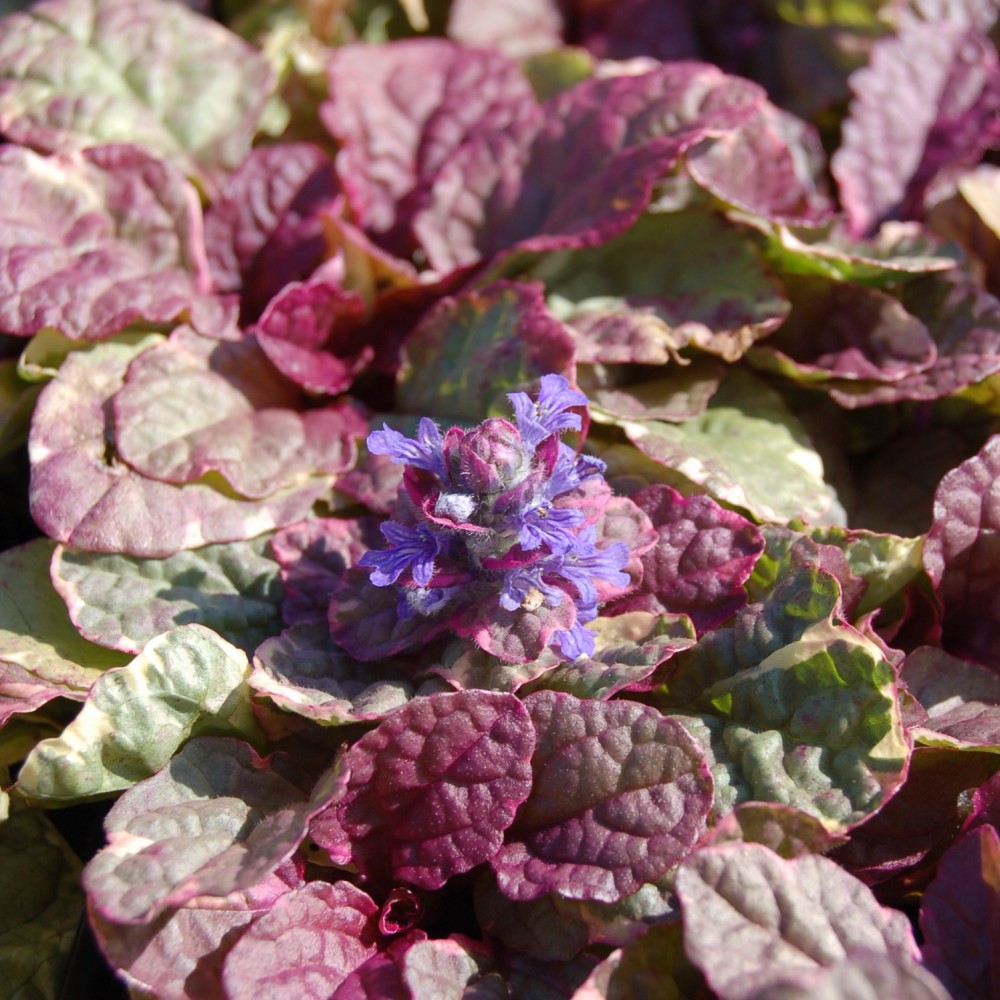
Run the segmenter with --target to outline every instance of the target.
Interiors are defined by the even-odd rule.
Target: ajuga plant
[[[611,492],[603,476],[604,462],[576,452],[560,439],[564,431],[581,429],[581,414],[588,400],[559,374],[543,375],[536,401],[523,392],[509,394],[516,422],[493,416],[468,431],[455,426],[444,432],[429,418],[421,419],[416,439],[386,427],[368,435],[368,450],[404,466],[400,496],[391,517],[380,525],[387,547],[364,553],[357,564],[370,572],[370,585],[395,591],[398,620],[417,623],[405,631],[396,649],[401,650],[447,628],[474,639],[483,649],[503,654],[512,647],[497,643],[501,631],[513,631],[523,638],[523,655],[534,659],[549,644],[571,659],[594,650],[594,634],[583,626],[597,616],[599,600],[621,595],[632,581],[624,569],[631,555],[623,541],[598,544],[598,534]],[[363,660],[374,656],[366,635],[358,633],[345,609],[359,606],[348,599],[346,587],[339,590],[332,605],[335,640]]]

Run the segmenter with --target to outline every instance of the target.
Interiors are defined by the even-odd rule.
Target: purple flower
[[[374,454],[387,455],[393,462],[422,469],[443,477],[447,475],[441,432],[436,423],[428,418],[422,418],[419,423],[417,440],[411,439],[383,424],[383,430],[369,433],[367,444],[369,451]]]
[[[426,618],[430,628],[449,624],[491,652],[507,649],[501,630],[525,630],[514,647],[537,656],[545,645],[555,645],[570,659],[593,650],[594,634],[582,626],[598,614],[599,593],[594,581],[603,580],[620,589],[631,582],[623,570],[630,557],[628,547],[620,541],[599,549],[595,524],[610,496],[600,460],[578,454],[557,438],[565,430],[582,428],[581,416],[570,409],[586,405],[586,397],[559,375],[546,375],[536,402],[524,393],[510,393],[516,423],[493,416],[470,430],[452,427],[443,433],[431,419],[421,419],[416,440],[386,427],[369,435],[369,449],[406,466],[396,518],[381,525],[388,547],[364,554],[359,564],[370,569],[370,583],[378,587],[398,586],[398,619]],[[408,635],[425,634],[411,626]]]
[[[509,393],[508,397],[514,408],[517,424],[524,442],[530,446],[535,446],[548,436],[569,429],[579,430],[582,425],[580,415],[566,411],[574,407],[588,406],[588,399],[581,391],[570,389],[568,380],[561,376],[552,374],[541,377],[541,388],[537,401],[533,401],[524,393]]]
[[[425,587],[434,575],[435,559],[446,540],[423,524],[412,527],[387,520],[380,527],[382,534],[390,544],[390,548],[382,550],[370,550],[361,557],[359,565],[372,568],[371,579],[377,586],[385,586],[395,583],[404,572],[410,570],[413,580],[418,586]]]

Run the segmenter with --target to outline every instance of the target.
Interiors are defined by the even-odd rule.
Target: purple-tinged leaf
[[[772,332],[788,314],[788,304],[783,290],[749,236],[717,214],[695,208],[674,212],[643,213],[632,227],[604,245],[541,259],[531,272],[545,280],[548,308],[569,327],[577,342],[578,362],[631,362],[662,365],[684,347],[693,346],[729,361],[737,360],[751,344]]]
[[[880,11],[880,15],[888,18],[894,26],[898,27],[913,23],[936,22],[944,21],[969,27],[973,27],[985,33],[989,31],[997,19],[998,13],[996,5],[992,0],[893,0]]]
[[[226,1000],[257,1000],[262,996],[308,1000],[327,1000],[345,978],[377,952],[377,904],[364,892],[347,881],[333,883],[311,882],[282,896],[273,907],[250,926],[226,957],[223,972]]]
[[[756,996],[755,1000],[863,1000],[868,998],[891,997],[895,1000],[954,1000],[940,982],[922,966],[900,958],[864,949],[849,949],[845,957],[829,966],[821,973],[810,971],[800,973],[764,990]]]
[[[559,48],[562,44],[564,17],[559,0],[514,0],[486,7],[474,0],[453,0],[448,9],[447,37],[471,47],[492,49],[510,57],[518,59]]]
[[[513,61],[494,51],[466,48],[444,40],[427,38],[380,46],[350,45],[337,49],[328,65],[330,100],[320,109],[323,122],[340,144],[336,167],[345,191],[361,226],[393,250],[408,254],[411,245],[410,226],[415,214],[426,204],[436,181],[471,133],[487,130],[495,145],[492,151],[495,160],[520,159],[522,145],[537,127],[539,111],[530,86]],[[451,195],[462,200],[463,192],[454,190]]]
[[[11,996],[36,997],[55,997],[62,990],[82,912],[82,898],[79,892],[79,861],[43,812],[15,803],[0,827],[0,890],[3,900],[3,914],[0,918],[0,959]]]
[[[28,11],[5,18],[0,29],[0,131],[10,140],[48,151],[72,150],[125,139],[150,148],[210,189],[244,158],[274,81],[266,58],[222,26],[177,4],[156,0],[47,0]]]
[[[520,608],[510,611],[492,601],[471,605],[461,613],[451,625],[458,635],[473,639],[480,648],[504,661],[511,663],[524,663],[536,660],[549,645],[557,633],[571,629],[577,621],[577,613],[573,603],[567,594],[555,608],[543,603],[539,608]]]
[[[712,780],[699,747],[681,725],[646,706],[627,701],[589,702],[564,693],[541,691],[525,699],[539,740],[533,759],[534,783],[529,800],[522,806],[502,848],[491,862],[501,891],[513,900],[531,900],[555,891],[566,898],[614,902],[637,891],[643,883],[657,879],[684,857],[702,834],[712,799]]]
[[[997,599],[1000,570],[1000,436],[990,438],[979,452],[946,475],[941,481],[935,494],[934,521],[926,537],[923,554],[925,568],[934,586],[944,611],[943,647],[962,658],[969,658],[1000,672],[1000,603]]]
[[[19,712],[31,709],[16,707],[27,699],[38,706],[56,695],[82,701],[91,685],[107,668],[124,665],[128,658],[86,641],[73,626],[63,602],[52,586],[49,573],[55,544],[46,539],[39,539],[0,553],[0,717],[3,721],[9,711]]]
[[[851,227],[860,236],[889,216],[918,217],[926,190],[942,169],[973,164],[999,136],[995,118],[1000,107],[1000,67],[994,46],[982,33],[952,23],[907,24],[898,35],[880,39],[872,48],[869,65],[853,74],[850,81],[855,96],[843,128],[843,141],[831,164]]]
[[[761,844],[782,857],[788,859],[808,854],[821,854],[846,841],[846,837],[832,834],[815,816],[779,802],[746,802],[739,805],[719,821],[702,841],[703,846],[740,842]]]
[[[178,170],[136,146],[107,146],[45,158],[16,145],[0,148],[0,184],[6,193],[0,212],[0,330],[25,337],[50,326],[72,339],[103,340],[139,320],[164,324],[184,315],[204,334],[223,334],[233,317],[229,302],[210,296],[198,196]],[[0,77],[0,108],[4,83]]]
[[[126,792],[111,809],[104,823],[109,842],[85,868],[83,882],[92,906],[103,919],[124,924],[146,924],[160,913],[201,896],[221,897],[254,886],[291,856],[305,835],[310,817],[342,794],[344,775],[337,765],[320,778],[311,797],[298,784],[305,776],[283,754],[261,759],[247,744],[232,739],[204,737],[189,741],[162,771]]]
[[[195,622],[208,627],[249,654],[265,639],[280,630],[282,593],[277,563],[266,555],[267,535],[245,542],[233,542],[184,551],[163,559],[143,559],[125,555],[94,553],[58,546],[54,555],[51,570],[53,584],[66,603],[72,621],[82,636],[104,647],[137,654],[148,641],[175,626]]]
[[[620,614],[612,611],[595,619],[587,626],[596,633],[596,648],[593,654],[581,656],[569,662],[562,662],[539,677],[535,687],[565,692],[584,699],[607,700],[622,692],[651,690],[659,684],[670,667],[663,667],[676,653],[693,645],[695,636],[691,621],[686,615],[660,615],[639,611]]]
[[[400,618],[398,596],[391,587],[379,587],[372,583],[368,571],[360,567],[353,567],[347,571],[329,599],[328,620],[332,639],[355,658],[366,661],[383,659],[425,644],[449,628],[448,619],[419,616]]]
[[[453,156],[437,180],[431,204],[415,219],[414,228],[434,268],[444,271],[516,247],[534,252],[586,247],[606,242],[629,227],[649,203],[654,182],[668,173],[687,149],[705,136],[736,127],[751,117],[766,100],[760,88],[702,63],[667,63],[643,74],[588,79],[548,100],[542,108],[542,119],[523,129],[521,148],[513,148],[508,137],[483,127]]]
[[[327,623],[321,620],[298,624],[266,641],[258,648],[254,657],[254,671],[249,680],[250,687],[269,698],[277,707],[323,724],[340,724],[381,718],[405,704],[413,696],[414,684],[403,671],[381,661],[377,667],[353,659],[330,640]]]
[[[362,964],[351,971],[343,980],[329,1000],[384,1000],[389,997],[410,998],[409,990],[403,979],[403,961],[406,951],[416,943],[426,939],[426,933],[414,929],[404,937],[397,938],[378,951]]]
[[[283,616],[289,625],[326,618],[331,594],[336,584],[350,566],[354,565],[365,551],[381,543],[374,518],[362,518],[353,520],[330,518],[314,518],[286,527],[275,533],[270,542],[271,553],[279,565],[285,595],[282,607]]]
[[[205,215],[205,238],[209,268],[215,290],[225,293],[240,293],[242,319],[256,319],[271,300],[287,283],[305,280],[323,261],[327,249],[322,226],[322,213],[333,205],[339,192],[332,161],[320,147],[307,143],[282,143],[254,149],[228,181]]]
[[[750,121],[696,146],[686,158],[686,168],[691,177],[711,194],[738,209],[768,220],[814,225],[831,217],[831,202],[819,192],[817,177],[826,163],[818,135],[810,125],[766,103]]]
[[[614,614],[635,610],[659,613],[688,615],[700,632],[716,627],[745,605],[746,597],[743,587],[764,547],[764,539],[756,527],[737,513],[724,509],[708,496],[685,497],[667,485],[650,485],[630,497],[649,517],[658,535],[657,543],[642,557],[643,573],[639,590],[617,601],[607,613]]]
[[[565,374],[572,382],[574,346],[566,328],[547,313],[540,285],[498,282],[478,290],[465,292],[443,301],[428,314],[406,341],[404,365],[400,373],[399,402],[404,411],[476,421],[494,413],[510,413],[507,392],[532,388],[543,374]]]
[[[923,960],[925,964],[946,986],[953,1000],[988,1000],[1000,991],[1000,837],[993,825],[982,825],[964,834],[941,858],[935,880],[925,890],[921,904],[920,923],[924,936]]]
[[[900,902],[916,889],[922,888],[930,878],[937,860],[958,834],[965,816],[965,805],[968,791],[982,785],[1000,766],[995,753],[941,748],[917,747],[912,753],[907,779],[899,790],[877,814],[852,831],[850,842],[832,852],[833,859],[868,884],[879,887],[880,898]]]
[[[968,748],[1000,746],[1000,673],[952,656],[942,649],[931,647],[920,647],[907,656],[901,672],[901,678],[910,692],[927,712],[927,719],[911,728],[912,737],[921,744]]]
[[[94,683],[81,710],[60,736],[40,741],[29,754],[19,773],[19,787],[28,798],[63,804],[120,791],[147,777],[168,763],[172,755],[187,738],[207,732],[233,734],[257,740],[261,735],[253,713],[247,680],[251,670],[245,654],[203,626],[191,623],[154,637],[128,665],[104,672]]]
[[[37,524],[48,536],[83,549],[161,558],[182,550],[215,542],[241,540],[302,519],[317,498],[329,489],[330,477],[317,476],[258,501],[241,500],[201,482],[179,486],[147,479],[119,461],[109,445],[107,407],[122,385],[127,367],[137,349],[124,344],[104,344],[86,352],[75,352],[65,360],[58,377],[42,391],[35,413],[28,451],[32,462],[31,509]]]
[[[855,386],[845,383],[831,389],[830,395],[841,406],[853,408],[906,400],[932,400],[945,397],[985,379],[1000,370],[1000,304],[995,297],[982,291],[968,278],[951,276],[923,281],[903,289],[902,300],[908,312],[924,323],[936,345],[937,359],[928,369],[905,376],[893,383],[872,386],[862,383]]]
[[[721,1000],[751,1000],[766,988],[781,982],[786,976],[828,968],[855,949],[869,949],[906,962],[917,963],[920,954],[905,915],[881,907],[866,886],[821,855],[807,855],[787,861],[759,844],[741,844],[706,848],[691,855],[679,868],[675,885],[683,909],[685,950]]]
[[[507,1000],[509,994],[506,983],[497,971],[495,961],[487,946],[460,935],[453,935],[447,938],[415,942],[404,954],[402,960],[403,978],[412,1000],[479,1000]]]
[[[455,640],[444,647],[428,669],[428,673],[441,678],[453,687],[462,690],[478,689],[514,692],[560,666],[563,661],[560,655],[550,647],[544,648],[538,658],[527,662],[507,662],[464,640]]]
[[[1000,777],[995,773],[991,778],[983,783],[973,794],[972,811],[967,819],[964,829],[968,830],[984,823],[989,823],[994,826],[1000,828]]]
[[[168,340],[145,351],[130,364],[123,386],[112,399],[114,443],[121,458],[140,475],[167,483],[191,483],[211,472],[220,473],[231,487],[243,497],[260,499],[314,477],[349,469],[356,457],[355,441],[367,424],[348,403],[305,409],[299,388],[276,372],[255,340],[212,341],[181,327]]]
[[[751,357],[753,363],[806,383],[840,380],[892,383],[928,370],[937,358],[937,347],[924,324],[906,311],[898,299],[882,291],[848,283],[817,278],[787,278],[786,283],[792,302],[792,310],[787,320],[764,345],[755,348]]]
[[[531,789],[531,756],[536,740],[527,711],[518,698],[509,694],[477,691],[430,696],[409,702],[356,742],[343,758],[349,773],[347,796],[334,808],[336,821],[351,838],[352,861],[377,884],[401,880],[423,888],[440,888],[448,879],[490,859],[501,846],[504,833]],[[314,823],[311,832],[319,845],[326,847],[322,814]]]
[[[259,915],[269,910],[280,896],[302,885],[303,879],[294,862],[289,861],[254,887],[212,900],[208,908],[197,905],[209,901],[195,899],[181,907],[163,914],[149,924],[127,925],[110,923],[91,910],[89,916],[90,924],[107,959],[132,990],[153,994],[160,1000],[203,1000],[222,995],[222,967],[224,959],[246,927]]]
[[[336,395],[349,388],[355,376],[374,357],[374,348],[361,339],[359,328],[367,311],[359,293],[345,290],[329,273],[340,270],[339,262],[334,261],[305,281],[286,284],[268,304],[254,330],[258,343],[273,365],[289,379],[314,393]]]

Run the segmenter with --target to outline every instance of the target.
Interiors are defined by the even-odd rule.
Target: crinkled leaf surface
[[[743,587],[764,547],[764,538],[754,525],[738,514],[721,507],[707,495],[685,497],[667,485],[650,485],[630,497],[649,517],[658,535],[656,544],[642,556],[643,573],[640,589],[615,603],[613,611],[640,610],[661,613],[683,613],[689,616],[700,632],[722,623],[747,602]]]
[[[4,969],[5,989],[10,998],[31,1000],[58,996],[83,909],[83,901],[79,891],[80,862],[42,812],[16,805],[0,826],[0,894],[4,902],[0,921],[0,965]]]
[[[403,979],[413,1000],[463,1000],[467,997],[474,997],[478,1000],[503,1000],[508,994],[507,985],[496,971],[492,955],[486,946],[461,935],[453,935],[448,938],[415,942],[404,954],[402,962]]]
[[[532,773],[530,761],[536,738],[526,708],[516,696],[504,693],[475,691],[428,696],[410,701],[351,746],[344,759],[349,775],[346,797],[335,807],[335,825],[350,835],[352,861],[376,881],[401,880],[423,888],[439,888],[450,878],[490,859],[500,847],[504,833],[531,789]],[[321,846],[327,847],[322,814],[312,825],[312,835]]]
[[[305,280],[322,261],[326,248],[320,214],[334,203],[339,190],[330,157],[319,147],[310,143],[282,143],[253,149],[205,213],[205,239],[209,269],[215,290],[225,293],[240,293],[243,318],[256,318],[272,298],[289,282]]]
[[[1000,656],[997,651],[997,638],[1000,633],[1000,599],[997,594],[1000,544],[1000,435],[990,438],[980,451],[942,479],[935,495],[934,520],[924,545],[924,565],[936,589],[944,610],[944,647],[959,655],[974,659],[996,670],[1000,669]]]
[[[972,1000],[995,995],[1000,978],[1000,837],[993,825],[982,825],[964,834],[941,858],[935,880],[926,888],[921,904],[920,923],[925,939],[923,950],[924,963],[939,977],[955,1000]]]
[[[251,692],[246,683],[251,670],[245,654],[202,625],[181,625],[150,640],[139,655],[126,666],[105,672],[93,685],[81,712],[59,737],[40,742],[30,754],[19,774],[20,789],[30,798],[59,803],[104,795],[130,787],[163,767],[182,743],[190,737],[204,732],[236,733],[254,740],[261,736],[251,708]]]
[[[995,117],[1000,104],[1000,69],[994,47],[982,33],[949,23],[908,24],[897,36],[884,38],[874,44],[869,64],[850,79],[855,96],[843,130],[843,142],[831,163],[852,228],[861,235],[890,213],[914,214],[928,185],[941,169],[975,161],[997,136]]]
[[[189,483],[217,471],[239,495],[258,499],[309,480],[312,476],[339,472],[351,466],[356,455],[352,438],[365,424],[348,406],[335,405],[305,410],[298,389],[275,370],[253,338],[218,343],[179,327],[168,340],[145,351],[130,364],[123,386],[113,399],[115,445],[123,460],[144,477],[170,483]]]
[[[223,897],[257,884],[291,855],[305,835],[309,817],[342,792],[342,778],[335,767],[320,779],[311,797],[297,784],[305,777],[280,754],[261,759],[245,742],[221,737],[204,737],[191,741],[157,774],[129,790],[113,805],[104,823],[109,842],[85,868],[83,880],[91,905],[103,919],[125,924],[145,924],[164,911],[201,896]]]
[[[558,692],[541,691],[524,699],[539,738],[533,761],[534,783],[529,800],[522,806],[499,854],[491,861],[501,891],[514,900],[530,900],[555,891],[568,898],[614,902],[638,890],[642,884],[660,877],[688,853],[703,831],[712,799],[712,781],[700,749],[681,725],[638,703],[623,701],[593,702]]]
[[[321,110],[323,122],[342,146],[336,164],[344,189],[362,225],[392,248],[406,250],[413,217],[430,199],[436,182],[471,133],[487,131],[492,144],[489,150],[494,161],[519,163],[525,142],[537,128],[539,111],[530,86],[513,61],[495,51],[462,47],[446,40],[426,38],[404,41],[376,48],[360,45],[341,47],[329,62],[330,99]],[[452,185],[447,201],[476,198],[479,187],[466,194]]]
[[[691,620],[685,615],[663,615],[638,611],[606,617],[600,616],[587,626],[597,633],[596,647],[592,656],[583,655],[574,660],[560,663],[542,675],[537,682],[538,687],[566,692],[580,698],[606,700],[623,691],[649,690],[655,686],[663,665],[676,653],[691,646],[695,638]]]
[[[82,700],[90,686],[106,668],[120,666],[128,659],[85,640],[73,626],[64,604],[50,582],[49,569],[56,545],[45,538],[0,553],[0,662],[5,670],[3,690],[6,698],[12,695],[8,682],[34,684],[62,696]]]
[[[128,141],[143,145],[175,163],[185,173],[211,185],[221,172],[235,167],[245,155],[273,81],[266,59],[230,32],[181,5],[158,0],[46,0],[29,11],[8,16],[0,30],[0,129],[9,139],[46,150],[70,150],[103,143]]]
[[[694,853],[680,868],[675,885],[683,908],[685,951],[705,976],[713,990],[725,1000],[748,1000],[789,974],[831,966],[852,949],[868,949],[914,963],[920,955],[906,916],[880,906],[866,886],[821,855],[809,855],[786,861],[761,845],[745,844],[707,848]]]
[[[0,329],[26,337],[51,327],[73,339],[103,340],[138,320],[163,324],[185,313],[199,329],[211,334],[224,330],[231,317],[226,302],[208,296],[209,282],[202,238],[202,221],[196,193],[178,170],[137,146],[106,146],[44,158],[23,147],[9,145],[0,151],[0,181],[6,193],[0,216]],[[4,84],[0,75],[0,109]]]
[[[250,926],[226,957],[223,974],[226,997],[232,1000],[256,1000],[262,996],[294,996],[309,1000],[327,1000],[344,978],[376,953],[378,905],[364,892],[345,880],[331,884],[322,881],[309,883],[282,896],[273,907]]]
[[[818,817],[833,833],[855,825],[879,808],[903,781],[909,754],[897,700],[895,671],[879,647],[849,626],[839,624],[834,611],[839,592],[834,580],[822,571],[805,567],[778,587],[766,605],[752,605],[738,614],[731,625],[708,634],[691,650],[675,657],[676,669],[667,682],[665,699],[702,719],[695,729],[704,733],[716,770],[717,785],[728,789],[726,800],[730,806],[749,800],[786,803]]]
[[[250,686],[257,692],[266,696],[280,708],[320,723],[337,724],[381,718],[405,704],[413,696],[414,684],[405,671],[381,661],[377,667],[357,661],[330,640],[328,624],[321,620],[295,625],[260,645],[254,657],[254,670],[249,679]]]
[[[782,522],[799,517],[816,524],[843,523],[845,515],[832,487],[824,479],[823,461],[813,447],[800,423],[774,391],[744,371],[734,369],[713,397],[704,414],[678,426],[660,421],[630,421],[621,423],[629,438],[644,454],[668,468],[678,484],[694,483],[719,501],[746,509],[761,520]]]
[[[287,527],[275,533],[271,541],[271,552],[279,565],[285,596],[281,610],[288,624],[325,618],[333,589],[346,570],[355,563],[366,550],[381,545],[375,518],[313,518]]]
[[[821,854],[847,839],[831,833],[815,816],[779,802],[759,802],[749,801],[737,806],[714,826],[703,843],[712,845],[734,842],[747,842],[761,844],[784,858],[792,858],[807,854]]]
[[[602,414],[619,419],[647,419],[683,422],[702,414],[725,375],[725,368],[719,361],[703,357],[695,357],[686,365],[672,365],[661,375],[648,381],[618,385],[613,380],[607,385],[586,384],[586,390],[591,402],[591,414],[595,422],[604,422]],[[665,364],[668,360],[662,343],[656,339],[652,344],[644,338],[634,345],[627,339],[620,357],[599,357],[595,361],[649,362],[658,366]],[[583,361],[583,344],[578,342],[577,361]],[[647,347],[652,347],[652,354],[646,354]],[[610,353],[617,350],[612,343]]]
[[[406,342],[406,360],[400,375],[399,401],[403,409],[412,413],[447,416],[455,419],[478,420],[495,411],[509,413],[506,392],[529,388],[545,373],[571,375],[574,350],[568,331],[546,312],[540,286],[500,282],[446,300],[424,319]]]
[[[738,359],[749,346],[779,325],[789,310],[783,291],[750,238],[719,215],[698,208],[677,212],[644,213],[633,226],[603,246],[544,257],[532,273],[545,280],[549,309],[576,333],[580,361],[663,363],[677,350],[690,345],[732,361]]]
[[[141,347],[111,343],[71,354],[64,363],[57,378],[42,391],[35,413],[28,451],[32,462],[31,509],[37,524],[48,536],[83,549],[162,558],[178,551],[215,542],[246,539],[301,519],[330,484],[330,477],[317,476],[258,501],[241,500],[201,482],[180,486],[148,479],[121,462],[109,445],[108,404],[122,385],[128,364]]]
[[[198,898],[175,910],[167,911],[148,924],[126,925],[106,921],[92,910],[87,916],[107,958],[132,990],[152,993],[162,1000],[188,1000],[192,997],[219,995],[222,989],[221,978],[223,960],[245,927],[257,916],[271,908],[279,896],[302,884],[302,879],[292,862],[287,862],[256,886],[211,900],[211,907],[201,907]]]
[[[52,577],[80,634],[104,647],[137,654],[148,641],[175,626],[198,621],[250,654],[264,639],[280,631],[282,594],[277,562],[267,556],[268,535],[249,541],[212,545],[175,554],[164,559],[142,559],[125,555],[90,553],[59,545],[52,563]]]

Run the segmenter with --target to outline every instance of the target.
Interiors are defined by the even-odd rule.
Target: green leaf
[[[14,801],[8,819],[0,827],[0,966],[3,970],[3,995],[11,1000],[53,1000],[62,994],[63,969],[73,944],[78,924],[83,914],[83,896],[79,887],[80,863],[44,814]]]
[[[259,742],[261,735],[252,710],[252,692],[246,682],[251,670],[246,655],[202,625],[182,625],[153,639],[129,665],[107,672],[95,683],[79,715],[58,738],[42,741],[28,756],[19,774],[19,787],[27,797],[55,804],[66,804],[123,790],[161,769],[185,740],[201,734],[238,735]]]
[[[566,329],[546,312],[539,286],[500,282],[445,300],[429,314],[406,341],[406,359],[401,370],[398,393],[400,408],[408,412],[476,422],[492,413],[510,417],[510,405],[506,398],[507,391],[531,389],[542,374],[551,373],[570,374],[574,346]]]
[[[817,524],[844,524],[847,518],[832,486],[825,481],[822,459],[812,445],[802,425],[773,389],[745,371],[733,369],[702,415],[677,426],[659,421],[633,421],[620,424],[639,450],[671,471],[672,483],[688,493],[695,483],[719,502],[744,509],[761,521],[784,522],[797,518]]]
[[[90,640],[109,648],[137,654],[152,638],[178,625],[199,622],[250,654],[265,639],[280,632],[283,624],[280,611],[283,594],[277,563],[266,554],[270,536],[260,536],[249,541],[217,544],[180,552],[164,559],[144,559],[127,555],[92,553],[60,545],[53,558],[52,577],[79,631]]]
[[[179,166],[186,173],[212,185],[220,172],[234,168],[246,155],[255,125],[273,85],[271,71],[262,56],[218,24],[178,4],[157,0],[46,0],[26,12],[10,15],[0,27],[0,129],[9,139],[46,151],[77,149],[105,143],[126,142],[144,146]]]
[[[62,688],[64,696],[81,700],[91,685],[107,668],[120,666],[127,661],[127,657],[100,647],[82,638],[72,624],[63,601],[51,585],[49,568],[56,545],[47,539],[38,539],[0,554],[0,662],[23,668],[44,683]]]

